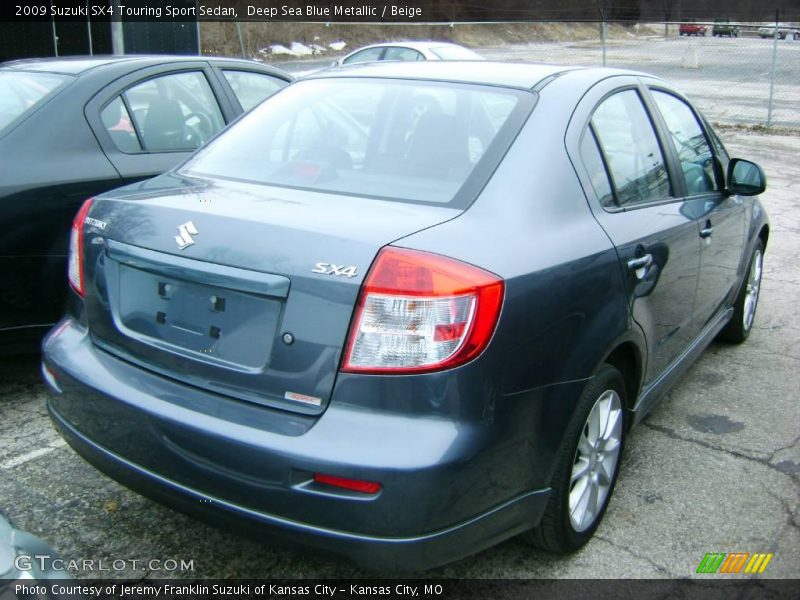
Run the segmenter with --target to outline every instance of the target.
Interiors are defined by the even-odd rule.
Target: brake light
[[[362,287],[347,345],[342,370],[346,372],[375,373],[416,373],[450,368],[464,363],[479,355],[486,347],[494,332],[504,296],[504,281],[497,276],[477,267],[436,254],[401,248],[388,247],[381,250]]]
[[[70,285],[82,298],[85,294],[84,279],[83,246],[83,235],[84,223],[93,202],[93,197],[85,201],[74,218],[71,229],[68,265],[68,277]]]

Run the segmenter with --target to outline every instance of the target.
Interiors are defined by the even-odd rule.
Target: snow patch
[[[326,49],[320,45],[314,44],[312,46],[308,46],[300,42],[291,42],[290,48],[280,44],[274,44],[259,51],[263,55],[269,54],[276,55],[285,55],[299,57],[311,56],[318,53],[326,51]]]
[[[328,44],[328,47],[332,50],[336,51],[340,51],[344,49],[347,45],[346,42],[339,40],[340,41],[335,41]]]
[[[292,54],[296,56],[307,56],[315,54],[312,48],[302,43],[298,42],[292,42],[290,49]]]
[[[269,46],[268,52],[275,55],[280,54],[291,55],[292,53],[290,49],[282,45],[277,44]],[[262,49],[261,52],[263,54],[267,53],[267,49]]]

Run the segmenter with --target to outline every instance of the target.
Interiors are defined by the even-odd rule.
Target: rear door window
[[[117,96],[105,107],[101,113],[101,121],[116,147],[121,151],[127,153],[134,153],[142,151],[142,147],[132,121],[129,113],[121,97]]]
[[[616,93],[604,100],[595,110],[591,122],[604,156],[616,193],[617,201],[621,207],[663,200],[671,196],[669,180],[663,155],[651,122],[637,91],[631,89]]]
[[[373,47],[375,48],[370,48],[357,52],[351,56],[343,60],[343,64],[351,64],[363,62],[378,61],[385,49],[385,47]]]
[[[607,170],[597,144],[596,139],[591,127],[588,127],[585,131],[580,144],[580,153],[583,164],[589,176],[589,180],[596,195],[604,207],[611,208],[615,207],[615,199],[608,176]]]
[[[393,61],[412,61],[425,60],[425,57],[419,52],[413,49],[405,47],[388,47],[382,60]]]
[[[151,79],[130,88],[123,94],[126,103],[132,113],[132,120],[146,152],[190,151],[199,147],[225,126],[224,119],[220,107],[204,74],[200,72],[184,72],[169,74]]]

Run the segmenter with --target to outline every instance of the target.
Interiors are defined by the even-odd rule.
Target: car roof
[[[411,79],[468,83],[527,89],[533,88],[545,79],[570,71],[584,68],[569,66],[481,61],[383,61],[347,65],[307,75],[305,79],[348,77]]]
[[[0,63],[0,68],[7,69],[61,73],[73,75],[80,75],[89,71],[115,65],[126,64],[134,68],[139,68],[161,64],[200,61],[211,61],[228,63],[232,65],[247,66],[258,65],[263,67],[274,68],[259,62],[220,57],[167,55],[96,55],[92,56],[77,56],[50,58],[37,58],[16,60]]]

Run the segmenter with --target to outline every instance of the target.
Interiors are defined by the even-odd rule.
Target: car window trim
[[[581,146],[586,135],[590,135],[597,151],[607,179],[614,203],[614,206],[605,206],[599,197],[600,205],[611,212],[618,212],[624,209],[619,202],[616,187],[613,182],[613,180],[606,158],[605,154],[602,149],[599,139],[594,129],[593,124],[590,119],[582,133],[579,140],[579,147]],[[585,171],[589,173],[582,155],[581,158],[581,163]]]
[[[144,152],[146,147],[141,132],[138,120],[133,111],[124,92],[114,97],[103,106],[100,111],[101,114],[116,98],[120,98],[131,122],[140,147],[143,150],[139,152],[125,152],[117,147],[119,151],[128,154],[139,154]]]
[[[721,195],[724,188],[724,182],[717,181],[718,189],[691,195],[689,193],[677,149],[673,143],[669,128],[651,92],[653,90],[667,94],[680,101],[689,108],[701,130],[713,157],[717,160],[717,154],[702,120],[690,101],[674,91],[662,85],[643,83],[647,94],[647,99],[650,104],[650,108],[661,125],[665,144],[668,144],[671,157],[675,164],[675,169],[674,173],[680,188],[681,198],[694,200],[708,196],[716,197]],[[719,179],[715,169],[714,179]]]
[[[674,165],[670,165],[671,155],[668,155],[664,148],[663,137],[643,96],[641,83],[632,82],[615,88],[602,96],[595,104],[590,113],[584,126],[592,124],[592,119],[598,107],[609,98],[615,94],[634,89],[638,96],[656,137],[657,142],[661,150],[670,189],[670,195],[662,199],[646,202],[642,202],[626,205],[619,205],[617,186],[612,174],[607,171],[617,207],[607,207],[600,204],[602,209],[612,213],[623,212],[680,201],[683,197],[677,196],[674,183],[675,176]],[[595,139],[605,167],[609,164],[600,137],[595,134]],[[585,164],[583,167],[586,171]]]
[[[673,97],[687,106],[698,124],[714,159],[719,160],[717,149],[712,141],[705,121],[688,99],[662,85],[646,83],[645,86],[652,100],[653,108],[657,113],[663,124],[666,138],[674,150],[674,145],[671,140],[671,135],[667,124],[651,91],[657,91]],[[723,195],[723,191],[725,187],[725,182],[719,180],[721,174],[714,168],[714,175],[718,189],[691,195],[688,192],[684,178],[680,177],[683,188],[684,198],[698,199],[708,196],[716,196]],[[675,159],[677,164],[680,165],[680,159],[675,149]]]

